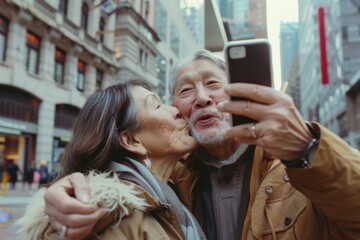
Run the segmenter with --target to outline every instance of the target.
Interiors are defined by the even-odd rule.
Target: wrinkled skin
[[[208,153],[220,160],[225,160],[234,152],[238,145],[233,139],[224,139],[224,131],[230,127],[229,122],[229,114],[220,112],[215,106],[219,103],[228,100],[229,97],[224,90],[227,83],[225,72],[211,61],[203,59],[199,59],[184,65],[177,74],[173,92],[174,98],[173,105],[179,109],[182,116],[189,124],[192,134],[200,145],[205,148]]]

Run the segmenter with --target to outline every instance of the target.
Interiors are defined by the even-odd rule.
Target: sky
[[[280,22],[298,22],[298,0],[267,0],[267,8],[268,40],[270,41],[272,48],[273,71],[275,88],[279,90],[281,87],[281,74],[280,51]]]

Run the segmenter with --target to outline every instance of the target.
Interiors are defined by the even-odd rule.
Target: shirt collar
[[[199,158],[203,164],[208,166],[212,166],[219,169],[223,166],[230,165],[234,163],[238,160],[241,155],[243,155],[249,145],[245,144],[240,144],[236,151],[231,155],[228,159],[220,161],[218,159],[211,155],[207,153],[207,152],[204,148],[200,147],[195,151],[195,156]]]

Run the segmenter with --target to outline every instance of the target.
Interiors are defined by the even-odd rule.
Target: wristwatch
[[[282,160],[282,163],[288,168],[310,168],[311,164],[309,160],[309,154],[311,151],[313,149],[319,144],[320,134],[319,132],[315,130],[311,123],[306,121],[305,123],[311,133],[313,137],[312,139],[303,152],[300,157],[294,160]]]

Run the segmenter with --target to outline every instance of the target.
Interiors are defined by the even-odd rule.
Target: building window
[[[171,32],[170,47],[173,52],[178,56],[179,54],[179,31],[175,24],[173,22],[171,25]]]
[[[39,61],[40,46],[41,42],[40,37],[30,32],[27,32],[26,51],[26,59],[25,57],[26,65],[27,69],[29,73],[37,74],[38,73]]]
[[[349,130],[348,125],[349,127],[349,121],[346,112],[344,112],[338,116],[337,119],[338,126],[339,130],[339,136],[343,138],[346,138],[348,135],[349,134]]]
[[[10,119],[14,119],[34,123],[38,123],[38,118],[39,112],[40,100],[24,92],[12,87],[1,85],[0,90],[0,116],[5,117]]]
[[[146,67],[147,65],[148,54],[144,51],[141,49],[139,51],[139,62],[142,67]]]
[[[143,51],[141,48],[139,51],[139,62],[141,65],[142,61]]]
[[[155,29],[159,36],[162,41],[167,42],[167,13],[160,0],[157,0],[156,2],[156,6],[155,11],[156,9],[155,16]]]
[[[5,60],[6,44],[7,40],[8,24],[8,20],[0,16],[0,60],[3,61]]]
[[[148,54],[149,53],[145,53],[144,56],[143,66],[146,67],[147,66]]]
[[[160,83],[158,89],[159,96],[165,101],[163,102],[167,102],[167,99],[165,98],[166,92],[166,67],[167,63],[166,59],[162,56],[160,55],[157,59],[157,77],[160,81]]]
[[[150,2],[151,1],[147,0],[145,2],[145,19],[148,19],[149,15],[150,7]]]
[[[342,27],[342,38],[344,42],[347,42],[348,40],[348,27],[344,26],[346,27]]]
[[[77,89],[82,92],[84,91],[85,87],[85,73],[86,65],[83,61],[79,60],[78,61],[78,68],[77,85]]]
[[[99,38],[100,42],[104,43],[104,39],[106,26],[106,21],[104,17],[101,17],[99,23]]]
[[[64,16],[68,16],[67,15],[68,1],[66,0],[59,0],[59,10]]]
[[[63,84],[64,82],[65,63],[65,52],[58,48],[56,48],[55,53],[55,63],[54,76],[55,82]]]
[[[82,4],[81,13],[81,23],[80,27],[85,31],[87,31],[88,23],[89,8],[87,4],[85,3]]]
[[[103,78],[104,72],[101,70],[97,69],[96,74],[96,90],[100,90],[102,87]]]

